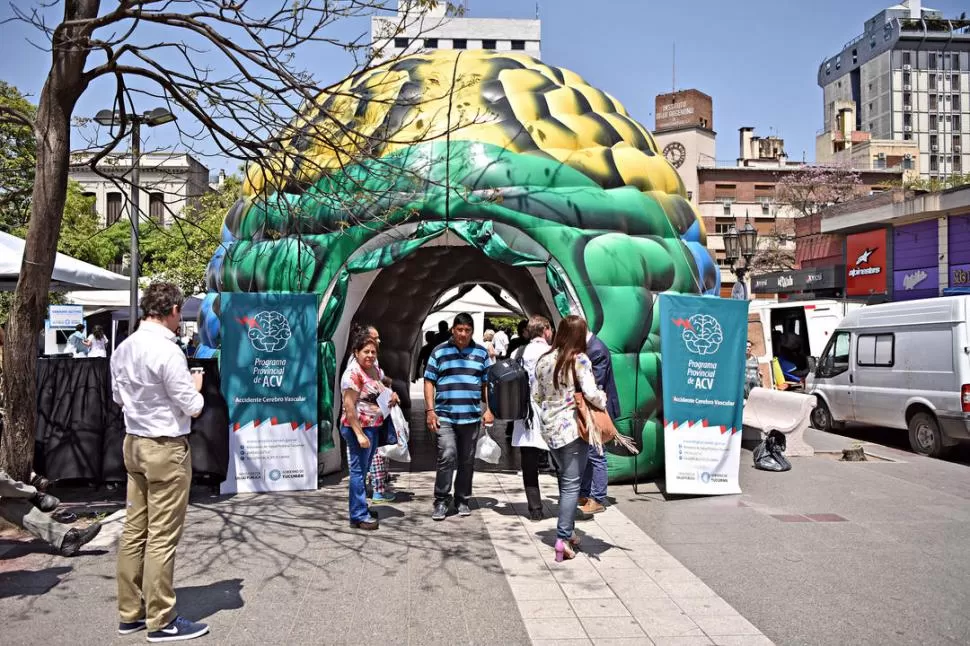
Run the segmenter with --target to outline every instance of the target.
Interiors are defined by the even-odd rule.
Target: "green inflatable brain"
[[[633,119],[616,99],[588,85],[578,75],[518,54],[458,50],[410,56],[347,79],[300,116],[291,139],[275,157],[249,170],[243,197],[226,216],[223,245],[208,266],[209,292],[201,312],[202,357],[219,348],[219,293],[246,291],[319,293],[324,301],[318,331],[321,448],[331,448],[335,382],[351,318],[366,312],[387,312],[376,323],[382,331],[381,363],[387,373],[407,380],[412,349],[420,343],[421,323],[443,288],[474,280],[501,282],[525,305],[552,315],[581,314],[611,350],[622,412],[616,426],[642,446],[641,456],[609,455],[609,473],[613,481],[656,471],[663,463],[657,292],[718,293],[720,273],[706,249],[704,227],[686,198],[680,178],[659,152],[649,132]],[[382,279],[354,283],[381,271]],[[393,306],[374,311],[373,301]]]

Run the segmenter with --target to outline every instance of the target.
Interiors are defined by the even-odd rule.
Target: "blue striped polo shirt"
[[[488,366],[488,354],[485,348],[473,342],[463,350],[459,349],[451,339],[435,348],[427,363],[424,379],[436,385],[435,410],[440,420],[454,424],[469,424],[478,423],[482,417],[482,389]]]

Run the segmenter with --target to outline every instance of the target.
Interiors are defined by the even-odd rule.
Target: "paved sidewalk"
[[[521,477],[503,472],[477,475],[476,495],[492,507],[481,512],[533,645],[708,644],[759,646],[772,644],[756,628],[613,506],[594,516],[593,521],[576,523],[583,547],[574,560],[556,563],[554,556],[556,506],[548,503],[548,496],[558,497],[555,478],[543,475],[542,490],[547,495],[547,518],[537,523],[527,519]]]

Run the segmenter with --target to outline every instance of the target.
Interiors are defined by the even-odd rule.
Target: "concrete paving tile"
[[[645,571],[651,579],[660,585],[673,582],[684,583],[695,583],[700,582],[699,578],[689,570],[678,562],[677,566],[670,568],[645,568]]]
[[[584,639],[588,637],[578,618],[532,618],[524,620],[525,626],[530,638],[534,640],[552,639],[556,640],[575,639]]]
[[[631,576],[625,571],[608,571],[601,574],[608,585],[613,589],[617,596],[624,600],[635,598],[669,598],[668,593],[644,574],[635,577]]]
[[[552,582],[534,583],[510,583],[509,585],[516,601],[527,600],[565,599],[566,597],[560,585],[553,580]]]
[[[594,582],[575,583],[561,583],[562,591],[569,600],[581,599],[613,598],[617,596],[608,584],[604,581],[593,583]]]
[[[685,614],[678,612],[674,613],[655,613],[644,615],[636,615],[637,620],[647,634],[652,639],[663,636],[699,636],[703,634],[699,626]]]
[[[564,598],[558,599],[528,599],[518,600],[517,603],[519,612],[523,619],[540,618],[573,617],[577,616],[570,602]]]
[[[645,637],[646,635],[637,620],[631,617],[588,617],[579,619],[589,637],[594,639],[601,638]]]
[[[695,597],[716,597],[717,595],[712,589],[703,583],[691,581],[672,581],[658,584],[662,590],[672,597],[684,598]]]
[[[598,599],[574,599],[570,600],[571,604],[576,616],[580,618],[595,617],[618,617],[631,616],[631,612],[626,607],[621,600],[614,598],[600,598]]]
[[[715,616],[739,616],[739,614],[732,606],[722,599],[718,597],[689,597],[685,598],[677,597],[672,597],[672,599],[687,615],[692,617]]]
[[[601,638],[593,639],[593,646],[653,646],[654,642],[649,638],[645,636],[640,637],[616,638]]]
[[[717,636],[711,638],[717,646],[773,646],[773,642],[767,637],[763,635],[737,635],[733,636]]]
[[[714,643],[708,637],[701,635],[692,635],[688,636],[652,636],[651,638],[656,646],[708,646]]]
[[[591,640],[583,638],[585,639],[544,639],[532,640],[533,646],[592,646],[593,642]]]
[[[635,616],[645,616],[656,614],[672,615],[683,611],[680,606],[665,595],[661,597],[623,596],[621,600],[626,608]]]
[[[735,616],[693,616],[692,618],[701,628],[707,635],[713,637],[721,635],[760,635],[761,631],[756,628],[753,624],[739,615]]]

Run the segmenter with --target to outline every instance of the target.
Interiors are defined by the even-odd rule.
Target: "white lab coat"
[[[512,446],[517,447],[531,447],[543,450],[549,450],[541,435],[541,411],[530,396],[530,403],[533,409],[531,423],[527,425],[526,420],[516,420],[513,427]],[[540,357],[547,353],[551,348],[544,338],[537,338],[526,345],[523,355],[523,363],[530,380],[530,388],[534,388],[535,380],[536,365]],[[517,355],[518,350],[513,353],[513,357]]]

